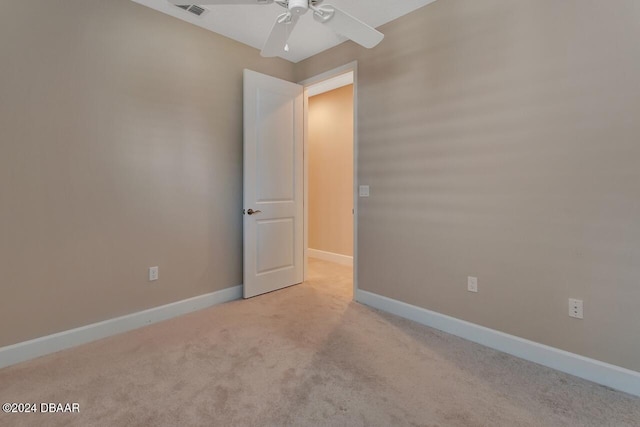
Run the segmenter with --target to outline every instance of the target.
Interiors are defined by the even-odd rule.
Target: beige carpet
[[[80,414],[0,414],[0,426],[459,426],[640,426],[640,399],[560,373],[351,302],[350,269],[312,259],[310,282],[249,300],[233,302],[0,370],[0,402],[79,402]]]

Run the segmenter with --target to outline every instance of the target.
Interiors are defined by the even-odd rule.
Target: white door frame
[[[357,60],[304,80],[298,83],[304,86],[303,108],[304,114],[303,138],[304,174],[304,249],[304,280],[307,280],[308,270],[308,208],[309,204],[308,181],[309,154],[308,145],[308,110],[309,104],[308,87],[334,77],[351,72],[353,73],[353,184],[353,243],[353,297],[354,301],[358,288],[357,276],[358,254],[357,241],[358,225],[358,211],[357,182],[358,136],[358,131],[357,116],[358,109]]]

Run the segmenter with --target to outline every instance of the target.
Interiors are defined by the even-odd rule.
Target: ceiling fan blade
[[[189,5],[193,4],[198,5],[224,5],[247,4],[271,4],[275,0],[168,0],[170,4],[179,5]]]
[[[288,12],[278,16],[273,26],[268,38],[260,54],[264,57],[274,57],[282,54],[286,51],[285,47],[288,39],[299,18],[299,15]]]
[[[367,48],[372,48],[381,42],[384,36],[381,32],[343,11],[331,5],[323,5],[317,8],[322,14],[315,11],[314,17],[317,21],[325,24],[338,33]]]

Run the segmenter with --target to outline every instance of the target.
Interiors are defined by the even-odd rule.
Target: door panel
[[[283,218],[273,220],[257,221],[257,243],[258,249],[257,268],[256,272],[259,275],[271,272],[279,269],[292,268],[295,264],[295,260],[293,250],[295,246],[294,238],[295,234],[295,223],[293,218]]]
[[[258,89],[257,98],[258,105],[257,134],[257,197],[257,202],[283,201],[292,202],[295,198],[295,130],[293,121],[295,109],[295,101],[288,96]]]
[[[245,69],[244,76],[244,208],[246,213],[244,217],[244,297],[247,298],[302,282],[303,278],[303,122],[302,86]],[[257,212],[249,216],[249,209]]]

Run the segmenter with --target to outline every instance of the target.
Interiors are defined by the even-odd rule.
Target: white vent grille
[[[178,7],[188,12],[197,16],[201,16],[208,12],[208,10],[201,6],[197,5],[186,4],[184,5],[175,5]]]

